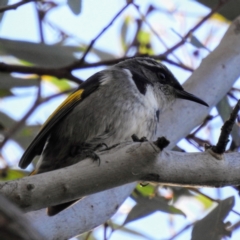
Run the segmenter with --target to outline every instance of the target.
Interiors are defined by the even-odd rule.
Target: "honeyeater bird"
[[[31,162],[36,155],[41,155],[34,174],[46,172],[65,167],[76,163],[76,159],[81,160],[87,157],[96,156],[92,153],[101,143],[110,146],[125,141],[131,140],[131,136],[135,134],[140,137],[145,137],[149,140],[155,140],[157,127],[160,118],[164,110],[170,107],[176,98],[186,99],[203,105],[208,106],[204,101],[185,91],[167,67],[154,59],[147,57],[137,57],[123,61],[105,70],[96,73],[82,83],[78,89],[74,92],[54,111],[43,125],[40,131],[25,152],[22,157],[19,164],[20,168],[26,168]],[[74,202],[73,201],[48,208],[48,215],[54,215]]]

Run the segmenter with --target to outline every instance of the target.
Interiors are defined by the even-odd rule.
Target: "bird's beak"
[[[180,90],[176,89],[176,97],[181,99],[185,99],[191,101],[196,102],[198,103],[206,106],[209,107],[209,105],[205,102],[199,98],[194,95],[187,92],[183,90]]]

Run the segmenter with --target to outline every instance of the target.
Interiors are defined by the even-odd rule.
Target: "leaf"
[[[0,2],[0,6],[1,8],[7,6],[8,4],[8,0],[1,0]],[[0,23],[2,20],[3,16],[5,12],[1,12],[0,15]]]
[[[81,0],[68,0],[67,3],[72,12],[76,15],[80,14],[81,10],[82,4]]]
[[[131,19],[131,17],[127,16],[124,20],[122,25],[121,28],[121,42],[123,50],[126,51],[128,45],[127,40],[127,35],[129,26]]]
[[[71,89],[71,86],[68,80],[63,79],[62,78],[60,82],[59,79],[55,77],[49,76],[42,76],[42,80],[47,81],[49,82],[55,86],[60,90],[58,91],[65,91]]]
[[[67,46],[55,45],[46,45],[46,44],[23,41],[12,40],[0,38],[0,55],[12,55],[19,59],[24,60],[33,64],[39,65],[43,67],[61,67],[70,64],[76,60],[73,54],[80,51],[80,48]]]
[[[88,231],[90,232],[86,232],[78,236],[74,237],[74,239],[81,240],[97,240],[97,237],[96,239],[92,231]]]
[[[0,89],[0,98],[2,98],[8,96],[13,96],[13,94],[10,90],[6,89]]]
[[[126,233],[134,235],[140,237],[150,240],[148,239],[152,239],[150,237],[139,232],[126,227],[121,225],[119,225],[115,223],[111,222],[111,227],[115,229],[115,230],[122,231]]]
[[[0,181],[6,181],[13,180],[17,179],[22,178],[29,175],[29,172],[20,170],[6,168],[4,169],[0,169]]]
[[[153,185],[149,184],[145,186],[141,186],[139,183],[136,187],[137,190],[140,194],[141,192],[141,195],[145,197],[149,197],[154,194],[155,190],[155,187]]]
[[[173,193],[173,201],[174,203],[180,198],[183,196],[193,196],[193,194],[188,190],[190,189],[179,187],[169,187],[172,189]]]
[[[202,48],[206,49],[206,48],[196,37],[196,35],[195,37],[192,33],[189,38],[189,42],[195,47],[198,48]]]
[[[239,16],[240,2],[238,1],[229,1],[228,4],[226,4],[218,10],[219,14],[220,14],[229,20],[233,21],[233,20]],[[199,0],[197,1],[205,5],[210,8],[214,9],[216,7],[217,3],[217,1],[209,0]]]
[[[126,224],[130,222],[147,216],[157,211],[159,211],[172,214],[177,214],[185,216],[185,214],[180,210],[170,205],[163,199],[159,197],[157,197],[152,199],[146,198],[139,198],[137,199],[137,203],[132,209],[128,215],[124,223],[125,224]]]
[[[10,74],[0,73],[0,89],[10,89],[16,87],[26,87],[37,86],[38,84],[38,80],[35,78],[29,78],[27,79],[12,77]]]
[[[25,125],[24,127],[13,136],[12,135],[12,139],[18,143],[23,149],[26,149],[33,140],[34,138],[40,130],[41,126],[42,125],[33,125],[29,126]]]
[[[212,201],[208,198],[200,194],[199,194],[197,195],[196,195],[195,199],[196,199],[202,203],[203,204],[205,209],[208,209],[213,206],[213,201]]]
[[[16,121],[12,118],[10,117],[6,114],[2,112],[0,112],[0,125],[2,126],[1,129],[3,130],[11,127],[12,125],[16,123]]]
[[[230,116],[232,111],[232,107],[230,105],[228,101],[228,98],[225,96],[216,106],[218,112],[221,117],[223,122],[224,122],[229,119]],[[240,144],[240,130],[236,123],[235,125],[234,123],[233,129],[231,133],[232,138],[236,145],[239,146]]]
[[[114,55],[110,53],[96,48],[92,48],[91,51],[93,53],[97,55],[102,61],[111,59],[115,59],[115,55]]]
[[[151,47],[151,41],[150,43],[151,38],[151,34],[148,32],[141,30],[138,33],[138,34],[137,38],[140,44],[139,49],[139,53],[141,54],[145,54],[152,55],[154,53]]]
[[[26,149],[32,141],[33,139],[39,131],[41,126],[39,125],[31,125],[33,126],[24,125],[17,133],[12,136],[12,139],[18,143],[23,149]],[[3,131],[14,126],[17,122],[6,114],[2,112],[0,112],[0,135],[2,130]]]
[[[234,197],[230,197],[220,202],[216,208],[211,211],[208,215],[194,225],[192,233],[192,240],[200,240],[204,239],[213,240],[219,240],[223,238],[221,237],[227,236],[231,236],[231,232],[227,231],[226,228],[226,224],[223,222],[235,204]]]

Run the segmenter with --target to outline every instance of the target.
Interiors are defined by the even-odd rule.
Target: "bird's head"
[[[161,104],[168,105],[172,103],[177,98],[183,99],[195,102],[203,105],[208,106],[208,104],[196,96],[185,91],[175,77],[167,67],[161,63],[149,57],[136,57],[117,64],[119,67],[128,69],[132,72],[136,73],[147,80],[153,87],[155,93],[159,99]]]

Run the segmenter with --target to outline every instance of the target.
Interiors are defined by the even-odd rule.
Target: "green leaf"
[[[196,195],[195,199],[196,199],[201,202],[204,206],[205,209],[208,209],[213,206],[214,202],[213,204],[213,201],[212,201],[208,198],[203,195],[199,194],[197,195]]]
[[[165,199],[158,197],[150,199],[148,198],[139,198],[137,199],[137,203],[132,209],[128,215],[124,223],[125,224],[147,216],[157,211],[159,211],[172,214],[176,214],[185,216],[185,215],[182,211],[178,209],[173,206],[169,205]]]
[[[68,0],[67,3],[72,12],[76,15],[80,14],[81,10],[82,4],[81,0]]]
[[[145,54],[152,55],[154,52],[152,48],[151,47],[151,33],[141,30],[138,33],[138,34],[137,38],[140,45],[139,48],[139,53],[141,54]]]
[[[97,240],[97,238],[95,238],[94,233],[93,235],[92,231],[88,231],[90,232],[86,232],[80,235],[75,237],[74,240],[76,238],[78,240]],[[90,234],[88,233],[91,232]]]
[[[6,89],[0,89],[0,98],[2,98],[8,96],[13,96],[13,94],[10,90]]]
[[[131,21],[131,17],[129,16],[125,17],[125,18],[121,27],[121,42],[123,50],[126,51],[128,45],[127,40],[127,36],[129,25]]]
[[[6,181],[18,179],[29,175],[29,172],[20,170],[12,169],[0,169],[0,181]]]
[[[150,43],[151,35],[150,33],[142,30],[140,30],[138,34],[138,38],[137,36],[139,42],[141,43],[139,44],[148,44]]]
[[[65,46],[57,45],[46,45],[46,44],[23,41],[12,40],[0,38],[0,55],[12,55],[19,59],[44,67],[61,67],[70,64],[76,60],[74,56],[74,52],[79,52],[81,48]]]
[[[149,184],[145,186],[143,186],[139,184],[136,186],[136,188],[139,193],[141,193],[142,196],[147,197],[152,196],[155,192],[155,187],[153,185]]]
[[[187,188],[177,187],[170,187],[171,190],[172,188],[173,194],[173,201],[174,203],[180,198],[183,196],[193,196],[193,195]]]
[[[45,81],[48,81],[49,82],[55,86],[60,90],[58,91],[64,91],[68,90],[72,88],[68,80],[63,79],[62,78],[60,82],[59,79],[55,77],[49,76],[44,76],[41,78]]]
[[[218,240],[225,236],[231,236],[231,232],[230,232],[226,230],[226,226],[223,221],[227,216],[235,204],[234,197],[230,197],[220,202],[216,208],[214,209],[206,216],[201,220],[196,223],[193,228],[192,235],[192,240],[200,240],[204,239],[213,240]]]

